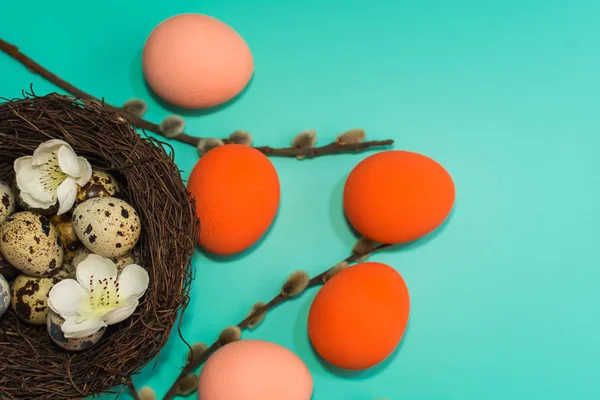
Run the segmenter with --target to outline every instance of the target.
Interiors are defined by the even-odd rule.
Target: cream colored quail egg
[[[0,251],[10,264],[26,274],[36,277],[45,277],[54,275],[63,263],[64,254],[61,240],[55,228],[45,216],[30,212],[21,212],[11,215],[0,227]]]
[[[11,298],[11,294],[10,287],[7,281],[4,276],[0,275],[0,317],[6,312],[9,307]]]
[[[55,344],[65,350],[72,351],[84,351],[92,347],[99,342],[104,335],[106,328],[102,328],[95,333],[89,336],[81,338],[65,338],[64,334],[61,327],[65,320],[59,315],[50,309],[49,308],[47,318],[47,329],[49,336]]]
[[[121,190],[120,186],[116,178],[109,174],[101,171],[94,170],[89,182],[82,187],[78,187],[78,190],[75,205],[79,204],[91,198],[116,196],[120,194]]]
[[[21,274],[15,278],[11,285],[12,298],[11,299],[11,306],[16,315],[24,322],[34,325],[45,325],[48,311],[47,300],[48,295],[52,287],[61,280],[68,276],[61,270],[57,275],[51,278],[45,278],[33,277],[25,274]]]
[[[108,258],[121,256],[131,250],[137,243],[141,234],[141,222],[138,214],[134,208],[125,201],[112,197],[100,197],[87,200],[76,207],[72,217],[75,232],[84,246],[94,253]]]
[[[15,209],[15,198],[14,193],[10,185],[0,180],[0,225],[5,221],[7,217],[13,213]]]

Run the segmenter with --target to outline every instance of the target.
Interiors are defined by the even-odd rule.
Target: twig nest
[[[12,266],[29,275],[36,277],[46,277],[54,275],[58,269],[62,266],[64,254],[61,240],[55,228],[46,217],[32,212],[19,212],[9,217],[0,227],[0,250],[5,258]]]
[[[61,348],[68,351],[84,351],[89,349],[100,341],[107,329],[104,327],[91,335],[79,338],[66,338],[60,326],[66,321],[62,317],[49,308],[46,320],[46,325],[48,334],[52,341]]]
[[[115,177],[103,171],[93,170],[91,177],[87,184],[81,187],[78,187],[75,204],[77,205],[91,198],[104,197],[117,197],[121,194],[121,189],[120,185]]]
[[[216,351],[207,361],[200,372],[198,390],[198,398],[204,400],[254,399],[269,400],[280,400],[284,399],[307,400],[311,399],[313,388],[313,380],[309,371],[301,359],[291,351],[277,344],[259,340],[241,340],[227,345]]]
[[[11,292],[10,287],[8,282],[3,275],[0,275],[0,317],[7,311],[10,305],[11,301]]]
[[[408,290],[402,276],[391,267],[382,263],[366,262],[342,270],[334,276],[320,289],[311,306],[308,319],[308,331],[310,339],[317,353],[326,361],[337,367],[350,370],[361,370],[373,367],[387,358],[399,344],[408,323],[410,303]]]
[[[221,255],[229,255],[241,252],[249,248],[263,236],[273,221],[278,209],[280,197],[280,185],[277,173],[271,161],[263,154],[250,146],[237,144],[229,144],[215,148],[207,153],[197,162],[189,177],[187,188],[195,199],[197,216],[201,222],[199,243],[202,248],[211,253]]]
[[[72,220],[76,235],[87,249],[96,254],[106,257],[116,257],[121,256],[132,250],[139,240],[141,232],[141,222],[137,211],[129,204],[123,200],[112,197],[100,197],[87,200],[79,205],[73,212]]]
[[[15,208],[15,198],[14,193],[10,185],[0,180],[0,225],[14,212]]]
[[[434,230],[443,223],[452,210],[455,198],[455,187],[451,176],[438,162],[421,154],[405,151],[390,150],[372,155],[360,162],[350,173],[345,183],[343,199],[345,213],[352,226],[362,235],[376,242],[392,244],[406,243],[421,238]]]
[[[148,37],[143,50],[143,73],[148,84],[157,95],[167,102],[183,108],[206,108],[221,104],[237,96],[249,82],[254,69],[252,54],[246,43],[238,33],[226,24],[214,18],[198,14],[182,14],[168,18],[157,26]]]

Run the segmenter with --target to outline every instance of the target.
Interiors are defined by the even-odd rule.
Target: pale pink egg
[[[291,351],[284,347],[270,342],[257,340],[241,340],[227,345],[221,348],[210,357],[202,369],[199,377],[198,396],[199,400],[308,400],[312,397],[313,385],[313,379],[303,361]]]
[[[155,94],[167,102],[180,107],[192,109],[212,107],[223,103],[237,96],[247,85],[254,71],[253,57],[248,46],[242,37],[228,25],[212,17],[199,14],[181,14],[166,19],[153,30],[146,41],[142,56],[143,71],[146,81]]]

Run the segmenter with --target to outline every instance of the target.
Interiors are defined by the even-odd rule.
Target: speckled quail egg
[[[16,203],[21,209],[43,215],[48,216],[55,214],[59,210],[59,206],[58,202],[52,206],[46,209],[32,207],[25,203],[21,196],[20,191],[14,180],[11,185],[14,193]]]
[[[15,198],[14,193],[10,185],[0,180],[0,225],[5,221],[7,217],[13,213],[15,209]]]
[[[64,254],[64,263],[71,263],[76,254],[77,250],[83,247],[76,234],[73,227],[72,218],[70,214],[64,214],[60,215],[54,215],[49,218],[51,223],[55,226],[57,232],[60,237],[63,244]]]
[[[5,279],[9,281],[11,280],[21,273],[18,269],[14,268],[4,257],[0,252],[0,275],[4,276]]]
[[[20,212],[12,215],[0,226],[0,251],[10,264],[26,274],[36,277],[53,276],[62,265],[64,256],[62,242],[55,228],[45,216],[30,212]]]
[[[137,256],[134,251],[130,251],[121,256],[113,257],[109,258],[115,265],[119,272],[123,270],[127,266],[133,264],[138,264]],[[80,263],[86,259],[88,255],[93,253],[91,251],[84,247],[77,251],[72,263],[73,268],[76,268]]]
[[[3,275],[0,275],[0,317],[6,312],[9,307],[11,300],[11,295],[10,287],[7,281]]]
[[[55,276],[51,278],[44,278],[34,277],[24,274],[19,274],[11,284],[12,299],[11,297],[11,306],[16,315],[24,322],[34,325],[45,325],[48,311],[47,300],[48,295],[52,287],[61,280],[67,277],[62,270]]]
[[[91,198],[104,197],[114,197],[119,195],[121,191],[120,186],[116,178],[109,174],[101,171],[94,170],[89,182],[82,187],[78,187],[78,190],[75,204],[79,204]]]
[[[47,318],[47,329],[49,336],[55,344],[65,350],[72,351],[84,351],[92,347],[99,342],[104,335],[106,328],[104,327],[95,333],[89,336],[81,338],[65,338],[64,334],[61,327],[65,320],[59,315],[50,309],[49,308]]]
[[[112,197],[100,197],[87,200],[76,207],[72,216],[75,233],[86,248],[98,255],[110,258],[123,255],[132,249],[138,242],[141,232],[141,222],[138,214],[134,208],[125,201]]]

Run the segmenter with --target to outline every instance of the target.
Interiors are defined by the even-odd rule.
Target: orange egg
[[[423,155],[406,151],[391,150],[372,155],[360,162],[350,173],[345,184],[343,199],[345,213],[351,225],[362,235],[377,242],[395,244],[413,241],[435,230],[450,215],[455,199],[455,186],[449,173],[437,162]]]
[[[362,370],[375,366],[387,358],[398,345],[405,331],[409,316],[410,302],[408,289],[401,275],[391,267],[385,264],[374,262],[365,262],[348,268],[337,274],[320,289],[311,306],[308,319],[308,333],[314,348],[323,359],[337,367],[350,370]]]
[[[280,197],[280,185],[277,173],[273,165],[267,157],[257,150],[247,145],[229,144],[212,149],[200,158],[190,174],[187,186],[188,190],[195,199],[197,215],[200,221],[199,245],[209,252],[219,255],[229,255],[238,253],[252,246],[269,228],[277,213]]]

